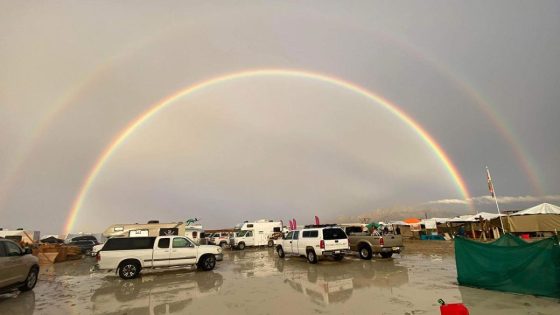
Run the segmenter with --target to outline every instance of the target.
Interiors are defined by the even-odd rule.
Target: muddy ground
[[[346,257],[342,262],[321,261],[316,265],[308,264],[304,258],[279,259],[272,249],[265,248],[240,251],[226,250],[224,259],[212,272],[199,272],[187,269],[179,269],[168,271],[145,272],[139,279],[124,281],[112,273],[90,273],[88,268],[95,263],[95,258],[87,257],[82,260],[68,262],[42,267],[39,282],[33,292],[0,295],[0,314],[248,314],[440,314],[437,301],[440,297],[449,303],[463,301],[468,307],[471,314],[560,314],[560,300],[496,292],[457,286],[452,243],[443,241],[417,241],[407,243],[405,252],[390,259],[375,258],[370,261],[361,260],[355,256]]]

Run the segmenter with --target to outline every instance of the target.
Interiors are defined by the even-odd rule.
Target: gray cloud
[[[518,153],[530,162],[545,195],[557,194],[560,181],[558,134],[560,65],[559,4],[556,0],[535,3],[438,1],[429,3],[372,1],[349,4],[328,0],[320,6],[310,2],[214,3],[208,1],[160,4],[149,1],[114,3],[62,1],[57,5],[3,1],[0,5],[0,226],[23,227],[58,233],[84,180],[101,153],[119,131],[150,106],[179,89],[221,74],[256,68],[293,68],[333,75],[382,94],[423,125],[453,160],[474,197],[486,194],[484,166],[489,165],[499,193],[508,196],[537,195]],[[208,111],[181,103],[185,109],[158,114],[117,151],[95,181],[80,213],[80,229],[100,229],[116,220],[139,221],[147,219],[177,220],[192,215],[207,218],[206,226],[230,226],[247,217],[312,216],[318,212],[322,217],[361,213],[373,209],[420,209],[456,207],[454,211],[468,211],[451,180],[442,165],[413,131],[370,102],[356,99],[354,93],[302,80],[269,82],[258,80],[237,85],[239,95],[228,94],[227,88],[214,90],[190,99]],[[528,205],[535,199],[514,197],[503,201],[513,207]],[[482,207],[492,207],[487,198],[473,200]],[[477,103],[498,114],[490,118]],[[502,125],[512,137],[504,139]],[[449,197],[447,202],[425,203]],[[243,92],[256,98],[243,98]],[[512,140],[520,151],[512,149]]]

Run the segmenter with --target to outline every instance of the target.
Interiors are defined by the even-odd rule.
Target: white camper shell
[[[108,227],[101,235],[107,238],[120,237],[151,237],[176,235],[181,236],[187,236],[197,244],[200,244],[200,235],[204,233],[204,230],[201,225],[187,225],[183,222],[171,223],[159,223],[159,221],[154,221],[146,224],[115,224]]]
[[[230,247],[242,250],[248,246],[262,246],[266,245],[271,247],[275,244],[271,237],[276,233],[282,233],[282,221],[265,220],[263,219],[252,222],[244,222],[240,227],[239,231],[230,238]]]

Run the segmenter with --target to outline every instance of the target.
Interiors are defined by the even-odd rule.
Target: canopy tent
[[[479,218],[481,218],[485,220],[492,220],[500,217],[500,215],[496,213],[480,212],[479,213],[471,215],[465,215],[456,217],[448,220],[447,222],[479,222]]]
[[[455,238],[455,250],[458,279],[459,284],[469,286],[500,291],[546,296],[556,298],[560,297],[560,249],[558,236],[551,237],[537,242],[527,243],[512,234],[505,234],[499,240],[489,243],[483,243],[460,237]]]
[[[43,243],[60,244],[64,243],[64,240],[60,239],[53,235],[51,235],[41,239],[42,244]]]
[[[542,214],[553,214],[560,215],[560,207],[557,206],[552,204],[546,203],[542,203],[542,204],[523,210],[513,214],[511,216],[529,215]]]
[[[544,203],[518,212],[509,216],[507,221],[511,232],[552,232],[560,230],[560,207],[548,203]]]

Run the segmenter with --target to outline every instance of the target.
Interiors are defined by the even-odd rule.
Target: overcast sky
[[[249,1],[245,2],[183,1],[154,2],[150,1],[1,1],[0,12],[0,228],[22,227],[51,234],[61,231],[86,176],[111,140],[140,114],[168,95],[188,86],[229,73],[261,68],[294,69],[337,77],[380,94],[406,112],[431,134],[457,167],[480,210],[495,210],[488,200],[484,168],[488,164],[505,208],[521,208],[545,201],[559,203],[560,171],[560,123],[560,62],[560,4],[556,1],[380,1]],[[133,132],[108,160],[86,194],[73,231],[96,232],[114,223],[142,222],[151,219],[174,222],[198,216],[205,227],[229,227],[240,221],[266,218],[310,222],[315,214],[326,220],[388,207],[460,207],[470,211],[442,162],[412,128],[377,103],[343,87],[311,79],[288,77],[252,77],[220,83],[180,99]]]

